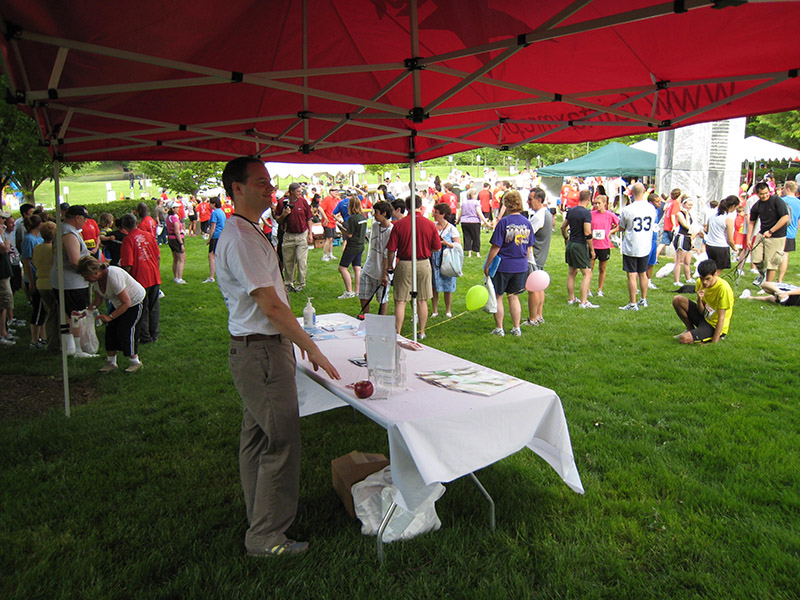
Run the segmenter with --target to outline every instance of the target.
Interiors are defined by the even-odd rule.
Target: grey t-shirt
[[[78,275],[73,266],[69,262],[65,252],[63,253],[64,275],[64,290],[88,288],[88,283],[82,276]],[[88,250],[81,235],[79,230],[67,223],[62,223],[62,236],[75,235],[79,241],[81,258],[89,254]],[[53,266],[50,273],[50,281],[51,285],[54,289],[58,289],[58,262],[56,253],[54,257]]]

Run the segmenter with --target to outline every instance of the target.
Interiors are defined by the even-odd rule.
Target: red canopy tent
[[[530,142],[559,143],[597,140],[727,118],[795,109],[800,105],[800,50],[783,25],[800,22],[800,1],[771,2],[735,0],[551,0],[543,3],[524,0],[273,0],[267,3],[250,0],[139,0],[135,2],[4,0],[0,8],[2,66],[12,90],[10,99],[34,115],[56,161],[109,160],[227,160],[238,155],[256,155],[266,161],[392,163],[413,162],[486,145],[506,150]]]
[[[225,160],[245,153],[273,161],[386,163],[426,159],[477,147],[511,148],[529,142],[577,142],[652,131],[712,120],[793,109],[800,105],[800,51],[792,37],[780,34],[783,24],[800,22],[800,2],[608,0],[496,1],[460,2],[453,0],[310,0],[140,1],[136,2],[5,0],[1,8],[3,65],[18,102],[31,108],[56,154],[64,161],[137,159],[172,160]]]

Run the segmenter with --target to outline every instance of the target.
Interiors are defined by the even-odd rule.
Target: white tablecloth
[[[429,485],[453,480],[489,465],[527,447],[546,460],[570,488],[579,494],[584,492],[574,460],[568,428],[560,399],[554,391],[525,381],[519,385],[490,397],[452,391],[426,383],[415,376],[415,372],[469,366],[475,364],[426,346],[420,351],[406,351],[408,391],[392,393],[387,400],[361,400],[345,385],[367,378],[367,369],[350,363],[349,358],[363,357],[365,350],[364,336],[355,336],[355,329],[336,332],[337,340],[317,340],[317,344],[337,368],[342,377],[340,381],[330,380],[324,372],[314,372],[310,364],[298,356],[298,390],[302,416],[348,404],[354,407],[387,430],[393,479],[402,496],[395,500],[405,508],[413,510],[430,492]],[[344,314],[318,316],[318,322],[330,320],[359,324],[356,320]]]

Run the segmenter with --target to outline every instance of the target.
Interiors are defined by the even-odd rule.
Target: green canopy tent
[[[607,177],[624,176],[655,176],[656,155],[649,152],[638,150],[616,142],[612,142],[601,148],[582,157],[559,164],[545,167],[538,169],[538,174],[544,177],[578,177],[601,176]]]

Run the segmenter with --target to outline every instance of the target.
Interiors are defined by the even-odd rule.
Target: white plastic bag
[[[458,243],[454,243],[453,248],[445,247],[442,249],[442,253],[440,271],[442,276],[447,277],[461,277],[463,274],[463,269],[464,255],[462,246]]]
[[[353,485],[351,491],[353,497],[355,512],[362,524],[361,532],[365,535],[377,535],[382,519],[391,505],[397,489],[391,479],[391,466],[370,475],[364,480]],[[383,534],[383,542],[389,542],[412,538],[422,533],[438,530],[442,525],[435,511],[435,502],[443,495],[445,488],[440,484],[435,484],[430,494],[415,511],[409,512],[398,505]]]
[[[99,342],[95,330],[94,318],[92,314],[88,314],[84,313],[80,319],[78,324],[82,351],[89,354],[97,354],[99,347]]]
[[[486,313],[495,314],[497,311],[497,302],[496,295],[491,278],[486,275],[484,284],[489,294],[488,299],[483,309]]]

